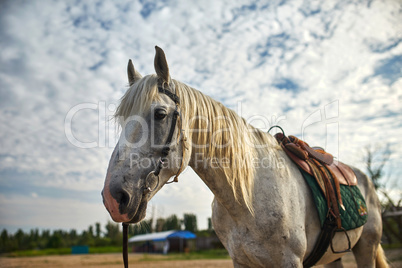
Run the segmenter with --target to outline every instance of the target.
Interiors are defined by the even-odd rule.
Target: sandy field
[[[10,258],[0,257],[0,268],[35,267],[72,267],[70,268],[83,267],[119,268],[123,267],[123,264],[121,254],[92,254],[88,255],[75,255],[53,256],[29,257]],[[182,268],[186,267],[197,268],[232,268],[233,266],[231,260],[200,260],[166,261],[162,260],[154,261],[139,261],[144,256],[141,254],[129,254],[129,267],[134,268],[178,267]],[[387,256],[392,262],[390,267],[397,268],[402,268],[402,249],[395,250],[387,250]],[[343,259],[344,268],[353,268],[357,267],[352,254],[348,254]],[[157,256],[152,256],[153,258]],[[317,266],[321,268],[322,266]]]
[[[0,258],[0,268],[35,267],[72,267],[70,268],[82,267],[91,268],[89,267],[114,268],[123,268],[123,263],[121,254],[91,254],[89,255],[74,255],[52,256],[30,257],[8,258]],[[180,261],[140,261],[143,255],[129,254],[129,268],[137,268],[178,267],[182,268],[186,267],[197,268],[195,267],[212,268],[216,268],[220,267],[225,268],[233,267],[231,260],[202,260]]]

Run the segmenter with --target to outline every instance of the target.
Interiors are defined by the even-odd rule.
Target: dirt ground
[[[52,256],[30,257],[8,258],[0,258],[0,268],[35,267],[63,267],[68,268],[84,267],[89,268],[93,267],[112,268],[123,268],[123,263],[121,254],[90,254],[88,255],[74,255]],[[182,268],[187,267],[196,268],[194,267],[212,268],[216,268],[220,267],[225,268],[233,267],[231,260],[202,260],[180,261],[138,261],[144,255],[140,254],[129,254],[129,267],[137,268],[176,267]]]
[[[121,254],[92,254],[88,255],[75,255],[53,256],[29,257],[10,258],[0,257],[0,268],[35,267],[47,268],[54,267],[72,267],[70,268],[82,267],[121,268],[123,265]],[[129,254],[129,266],[134,268],[178,267],[182,268],[186,267],[197,268],[232,268],[233,266],[231,260],[200,260],[166,261],[139,261],[144,256],[141,254]],[[391,261],[391,267],[396,268],[402,268],[402,249],[398,249],[396,250],[389,250],[386,252],[387,256]],[[354,261],[353,255],[349,254],[343,258],[343,263],[345,268],[353,268],[357,267]],[[317,266],[321,268],[322,266]]]

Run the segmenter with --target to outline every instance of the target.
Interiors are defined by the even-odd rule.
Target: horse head
[[[135,223],[141,221],[145,216],[148,202],[168,181],[176,173],[175,181],[187,163],[183,163],[184,140],[181,129],[180,100],[176,93],[174,81],[170,78],[168,65],[163,50],[156,46],[156,52],[154,64],[156,75],[150,75],[143,77],[135,70],[130,59],[128,66],[128,78],[130,87],[122,99],[116,113],[122,129],[120,138],[112,154],[109,164],[102,194],[104,204],[114,221],[118,222]]]

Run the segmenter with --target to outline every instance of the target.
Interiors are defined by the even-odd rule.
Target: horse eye
[[[162,109],[157,109],[159,110],[155,110],[154,117],[156,120],[160,120],[164,119],[167,115],[165,111]]]

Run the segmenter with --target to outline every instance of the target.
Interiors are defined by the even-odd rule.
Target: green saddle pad
[[[349,230],[357,228],[363,225],[367,222],[368,214],[367,207],[364,198],[361,193],[358,187],[354,186],[340,185],[341,197],[346,210],[345,211],[339,207],[339,209],[341,216],[341,220],[342,226],[345,230]],[[312,192],[313,197],[318,213],[321,224],[322,227],[328,212],[327,202],[318,184],[313,176],[304,171],[305,170],[300,169],[303,176],[310,188]]]

